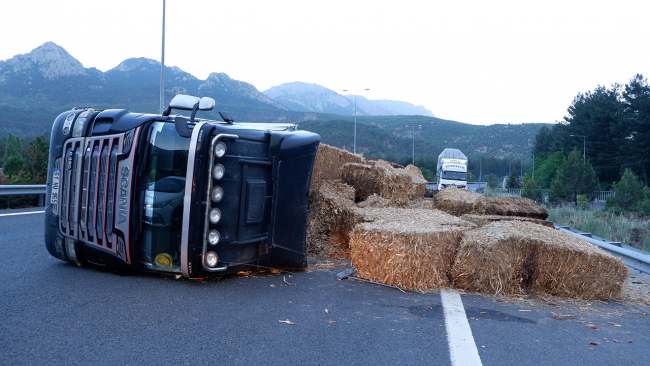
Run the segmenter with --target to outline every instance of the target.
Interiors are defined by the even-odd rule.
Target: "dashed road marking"
[[[440,293],[444,314],[450,353],[451,364],[455,366],[481,366],[482,364],[471,330],[459,292],[454,290],[442,289]]]

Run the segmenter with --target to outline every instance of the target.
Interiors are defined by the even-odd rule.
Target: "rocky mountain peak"
[[[0,70],[7,72],[28,72],[32,70],[37,70],[42,74],[44,78],[51,80],[63,76],[86,75],[86,70],[81,63],[69,54],[66,50],[52,42],[48,42],[32,50],[30,53],[15,56],[8,60],[0,63]]]
[[[118,71],[125,72],[138,68],[145,68],[153,66],[158,66],[158,71],[160,68],[160,62],[150,59],[140,57],[142,58],[131,58],[123,61],[116,67],[112,70]]]

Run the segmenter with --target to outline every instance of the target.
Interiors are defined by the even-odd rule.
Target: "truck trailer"
[[[123,109],[95,110],[91,108],[76,108],[58,115],[52,126],[49,158],[45,215],[45,245],[51,256],[80,265],[117,272],[130,271],[149,271],[198,278],[221,275],[256,266],[293,269],[306,269],[306,214],[311,173],[320,138],[317,134],[298,130],[294,124],[255,123],[235,123],[228,113],[219,112],[223,121],[196,118],[197,112],[213,110],[215,103],[214,99],[177,95],[162,114],[132,113]],[[173,110],[187,115],[171,114]]]
[[[437,167],[437,186],[439,190],[453,185],[460,189],[467,189],[467,169],[468,159],[460,150],[456,149],[447,148],[439,155]]]

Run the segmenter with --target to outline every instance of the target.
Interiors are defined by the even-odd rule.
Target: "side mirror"
[[[172,109],[193,111],[193,114],[195,114],[197,110],[205,111],[209,111],[213,109],[215,105],[215,99],[207,97],[200,98],[192,96],[186,95],[176,95],[172,100],[169,105],[167,109],[163,112],[162,116],[169,116]]]
[[[202,111],[209,111],[213,109],[215,105],[216,104],[214,98],[204,97],[200,99],[200,100],[198,109]]]

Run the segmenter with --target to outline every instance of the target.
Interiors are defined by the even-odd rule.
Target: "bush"
[[[650,187],[644,187],[643,190],[643,200],[642,200],[638,203],[637,208],[638,211],[646,216],[650,216]]]
[[[23,159],[17,156],[9,156],[5,161],[3,169],[4,174],[8,175],[10,177],[17,175],[23,168]]]
[[[487,184],[489,188],[493,190],[497,188],[498,188],[499,182],[496,176],[492,173],[490,173],[487,178]]]
[[[627,168],[626,169],[620,181],[613,183],[613,188],[614,196],[607,198],[606,205],[606,210],[619,213],[636,211],[639,204],[643,205],[644,199],[644,189],[642,181],[635,175],[631,169]]]
[[[522,192],[522,196],[533,200],[539,203],[543,202],[543,193],[536,181],[531,179],[524,179],[524,183]]]
[[[589,209],[589,202],[586,195],[578,195],[578,208],[584,210]]]

